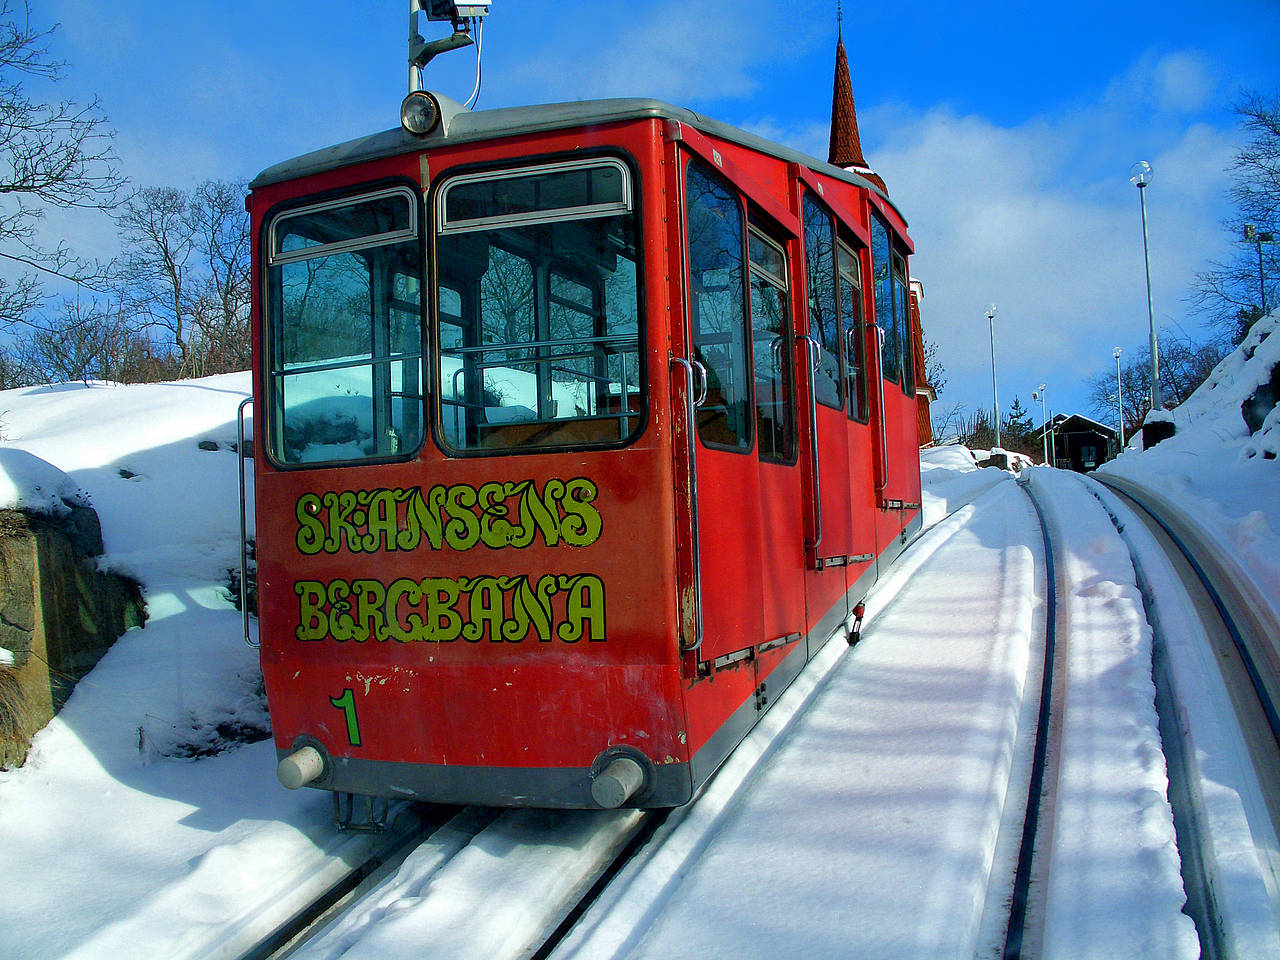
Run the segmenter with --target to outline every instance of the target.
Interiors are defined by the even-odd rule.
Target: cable
[[[472,19],[472,23],[476,32],[476,77],[473,90],[464,105],[468,109],[473,109],[478,102],[482,84],[482,47],[484,18],[477,17]]]

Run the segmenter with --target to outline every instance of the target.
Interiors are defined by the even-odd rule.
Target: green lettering
[[[427,607],[427,635],[425,639],[432,642],[455,642],[463,630],[461,618],[455,607],[460,596],[460,584],[451,578],[427,578],[422,581],[422,590]]]
[[[322,549],[325,533],[324,525],[317,517],[321,503],[320,499],[315,493],[304,493],[299,498],[295,507],[295,516],[299,525],[296,537],[296,543],[299,551],[305,555],[314,555]]]
[[[584,478],[576,478],[568,482],[565,486],[566,497],[562,505],[566,514],[561,527],[561,532],[566,543],[575,546],[586,546],[597,542],[602,531],[602,519],[598,511],[592,504],[598,496],[598,490],[595,484]]]
[[[444,527],[444,540],[453,549],[461,551],[467,550],[475,546],[479,539],[479,520],[473,510],[476,503],[476,491],[468,485],[456,485],[447,490],[446,510],[451,518]]]
[[[295,583],[295,592],[299,599],[299,625],[294,632],[299,641],[316,641],[324,639],[328,633],[328,620],[324,611],[324,607],[326,596],[324,584],[316,581],[304,580]]]
[[[557,635],[563,642],[576,643],[585,634],[590,641],[605,641],[605,618],[604,585],[600,578],[593,575],[585,574],[576,576],[562,576],[558,577],[560,589],[567,593],[567,604],[566,621],[557,628]]]

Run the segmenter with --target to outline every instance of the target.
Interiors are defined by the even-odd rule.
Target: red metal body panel
[[[254,238],[254,396],[265,397],[262,228],[284,201],[395,177],[422,185],[431,244],[431,187],[453,168],[570,155],[593,149],[621,151],[636,164],[643,273],[643,349],[649,405],[643,433],[625,448],[457,457],[444,452],[433,434],[408,462],[284,469],[269,461],[262,435],[254,438],[258,585],[262,661],[278,750],[316,742],[331,759],[438,767],[587,770],[610,748],[632,748],[654,765],[694,765],[701,749],[711,770],[768,702],[759,686],[782,663],[828,639],[814,632],[862,597],[849,594],[873,559],[818,569],[817,558],[880,556],[915,512],[881,509],[884,498],[920,502],[914,402],[895,384],[872,385],[870,426],[820,404],[816,411],[823,543],[806,552],[816,533],[808,363],[799,338],[795,361],[799,459],[790,466],[696,444],[698,543],[693,542],[685,386],[671,371],[671,358],[689,357],[680,194],[682,154],[692,150],[719,167],[787,244],[795,334],[808,331],[798,183],[819,184],[847,233],[866,247],[869,191],[667,120],[644,120],[452,146],[377,160],[258,189],[250,198]],[[878,365],[870,283],[864,283],[868,369]],[[695,604],[701,599],[703,647],[690,654]],[[900,217],[882,203],[899,243],[910,249]],[[752,655],[715,670],[714,660],[745,650]],[[701,597],[695,596],[694,550],[702,563]],[[734,717],[738,732],[709,746]]]

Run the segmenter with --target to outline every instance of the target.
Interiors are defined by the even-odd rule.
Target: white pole
[[[995,304],[990,304],[986,312],[989,323],[989,329],[993,387],[993,403],[995,444],[997,448],[1001,447],[1000,419],[996,375],[996,369],[994,345],[994,319],[997,309]]]
[[[1122,386],[1120,359],[1122,352],[1121,348],[1116,347],[1112,355],[1116,358],[1117,372],[1117,397],[1120,450],[1123,451],[1125,444],[1123,413]]]

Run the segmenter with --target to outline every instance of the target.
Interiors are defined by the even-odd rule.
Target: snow
[[[1256,322],[1241,346],[1222,360],[1204,384],[1183,405],[1169,413],[1176,426],[1176,435],[1141,453],[1132,442],[1121,456],[1101,468],[1101,472],[1137,481],[1161,493],[1180,508],[1237,559],[1258,593],[1268,600],[1275,615],[1280,618],[1280,459],[1280,406],[1270,407],[1259,429],[1252,433],[1240,409],[1259,387],[1269,382],[1280,359],[1280,336],[1271,335],[1280,327],[1280,311]]]
[[[952,446],[922,452],[924,530],[869,598],[862,644],[828,643],[691,805],[675,812],[557,952],[559,958],[703,956],[997,956],[1018,837],[1044,615],[1039,524],[1011,472],[977,466],[971,452]],[[355,857],[363,841],[334,834],[328,795],[278,787],[270,742],[249,742],[266,731],[256,653],[243,645],[226,575],[238,562],[236,408],[250,386],[248,373],[180,383],[130,386],[96,383],[7,391],[1,399],[0,501],[58,512],[88,501],[100,514],[108,565],[142,581],[150,620],[118,641],[36,739],[25,767],[0,773],[0,873],[21,879],[0,901],[0,957],[198,956],[267,925],[266,912]],[[1069,683],[1050,885],[1044,891],[1045,957],[1190,957],[1198,950],[1183,899],[1151,687],[1151,634],[1127,548],[1082,479],[1036,467],[1023,472],[1063,537]],[[458,955],[490,956],[542,921],[536,900],[567,885],[573,864],[608,847],[599,827],[633,815],[522,812],[497,817],[501,829],[472,846],[465,831],[445,829],[341,925],[309,947],[313,956],[419,957],[426,936]],[[1239,562],[1253,586],[1280,609],[1280,420],[1265,410],[1252,434],[1240,410],[1280,359],[1273,314],[1174,416],[1178,434],[1145,453],[1130,449],[1105,470],[1151,486],[1185,508]],[[1248,820],[1257,790],[1222,692],[1188,636],[1170,651],[1183,677],[1215,835],[1225,926],[1245,956],[1276,953],[1275,837],[1261,837]],[[1169,594],[1172,576],[1151,560],[1152,590]]]
[[[1050,861],[1043,954],[1046,958],[1197,957],[1200,951],[1192,920],[1180,912],[1184,899],[1171,811],[1166,798],[1168,786],[1154,703],[1151,638],[1129,553],[1108,517],[1076,476],[1064,471],[1036,469],[1029,481],[1046,506],[1047,522],[1064,548],[1059,576],[1066,586],[1060,599],[1070,634],[1058,641],[1066,645],[1066,698],[1062,715],[1059,776]]]
[[[39,514],[66,515],[73,506],[88,506],[87,494],[66,474],[51,464],[24,450],[0,447],[0,509],[22,509]]]

